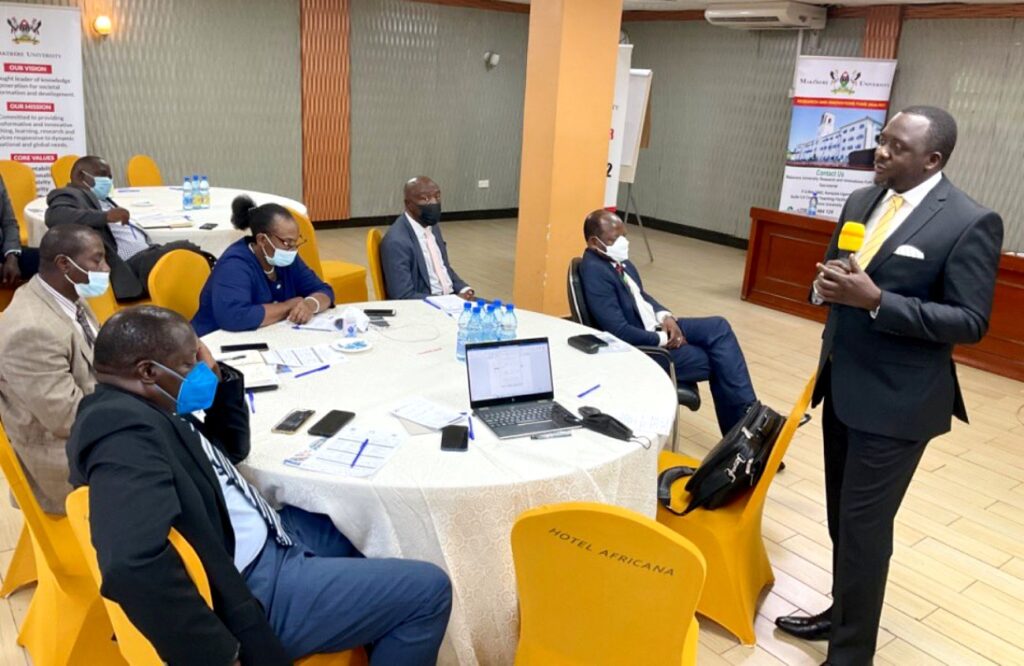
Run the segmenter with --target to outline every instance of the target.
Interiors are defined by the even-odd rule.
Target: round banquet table
[[[180,186],[160,186],[156,187],[122,188],[112,191],[110,198],[120,206],[130,211],[132,220],[163,214],[169,222],[174,217],[174,223],[189,222],[190,226],[150,229],[146,230],[154,244],[161,244],[181,240],[189,240],[218,258],[230,244],[242,236],[243,232],[236,229],[231,225],[231,201],[240,194],[249,194],[256,204],[277,203],[306,214],[306,207],[301,203],[284,197],[246,190],[217,187],[211,188],[211,207],[189,211],[182,209],[182,191]],[[25,217],[29,230],[29,245],[37,247],[47,229],[45,223],[46,197],[40,197],[30,202],[25,209]],[[216,227],[210,230],[199,229],[199,225],[216,222]]]
[[[372,345],[369,351],[349,355],[326,370],[299,377],[282,372],[278,391],[252,394],[252,451],[240,469],[271,501],[326,515],[367,557],[398,557],[430,561],[447,570],[453,585],[453,611],[439,659],[442,664],[512,664],[518,636],[518,612],[510,536],[515,517],[533,506],[568,501],[593,501],[621,506],[651,517],[655,516],[657,454],[668,437],[655,432],[676,417],[676,393],[665,371],[637,350],[589,356],[566,344],[569,336],[594,331],[568,321],[536,313],[519,311],[518,337],[549,337],[555,398],[572,412],[587,403],[614,415],[645,414],[662,425],[636,431],[652,439],[650,448],[578,429],[565,438],[498,440],[480,420],[473,419],[475,436],[466,452],[441,452],[439,433],[405,425],[389,411],[404,398],[419,396],[460,411],[469,411],[466,369],[455,357],[456,320],[422,301],[394,301],[369,305],[396,309],[388,329],[372,329],[360,337]],[[390,427],[408,437],[394,455],[370,478],[336,476],[289,467],[282,462],[316,440],[305,431],[331,408],[355,412],[354,426]],[[272,350],[329,343],[341,339],[338,333],[294,328],[283,323],[244,333],[214,332],[203,339],[218,358],[222,343],[267,342]],[[273,434],[270,429],[292,408],[315,409],[316,413],[295,435]],[[601,387],[581,400],[575,396],[597,383]]]

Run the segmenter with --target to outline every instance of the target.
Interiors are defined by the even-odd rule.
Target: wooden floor
[[[969,368],[959,368],[972,425],[956,424],[952,432],[930,444],[897,519],[896,539],[876,664],[908,665],[917,664],[1024,664],[1024,443],[1024,384]],[[773,617],[797,611],[817,612],[829,605],[830,549],[825,520],[819,411],[812,422],[798,432],[786,457],[787,469],[772,483],[763,526],[777,581],[762,603],[757,622],[758,647],[745,648],[708,620],[701,620],[699,664],[817,664],[824,660],[825,643],[804,643],[783,637],[773,630]],[[815,366],[821,325],[742,302],[739,298],[744,252],[654,231],[648,233],[657,258],[649,263],[639,231],[631,231],[631,252],[648,290],[680,316],[723,315],[730,320],[741,342],[760,398],[781,411],[787,411]],[[453,264],[482,297],[511,299],[515,220],[445,223],[444,231]],[[0,663],[23,664],[28,660],[15,643],[16,627],[24,615],[32,591],[24,590],[0,602]],[[686,413],[681,422],[679,450],[700,458],[720,437],[709,404],[697,413]],[[323,256],[365,264],[365,229],[321,231],[318,235]],[[0,572],[5,571],[20,528],[20,514],[0,501]]]

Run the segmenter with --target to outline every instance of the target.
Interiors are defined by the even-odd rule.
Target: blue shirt
[[[271,282],[248,244],[248,238],[243,238],[231,244],[217,261],[210,276],[201,292],[199,308],[191,323],[196,333],[200,337],[216,330],[241,331],[258,329],[265,315],[263,305],[288,300],[297,296],[305,297],[318,292],[326,294],[333,305],[334,291],[315,274],[298,256],[290,266],[276,268],[277,281]]]

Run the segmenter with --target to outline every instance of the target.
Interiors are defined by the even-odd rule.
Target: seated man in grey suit
[[[433,295],[456,294],[467,300],[473,300],[475,293],[457,274],[450,265],[445,242],[438,227],[441,211],[441,192],[437,184],[429,178],[421,176],[410,180],[404,186],[405,211],[389,228],[380,245],[380,257],[384,275],[385,288],[389,299],[420,299]]]
[[[111,268],[111,283],[117,299],[134,299],[148,295],[148,276],[153,267],[162,256],[173,250],[184,249],[202,254],[212,263],[213,257],[201,251],[199,247],[189,241],[176,241],[160,245],[152,244],[146,230],[130,222],[130,212],[118,206],[109,196],[113,188],[110,165],[98,156],[85,156],[76,161],[72,168],[70,186],[51,191],[47,197],[46,225],[51,228],[61,224],[73,223],[86,225],[98,231],[106,248],[106,256]]]
[[[65,446],[80,400],[94,389],[93,345],[100,326],[85,299],[108,289],[109,273],[102,241],[96,232],[84,226],[69,224],[52,229],[43,236],[39,249],[40,264],[38,273],[16,291],[12,301],[0,319],[0,419],[23,466],[30,485],[43,510],[48,513],[63,515],[66,495],[71,491]]]

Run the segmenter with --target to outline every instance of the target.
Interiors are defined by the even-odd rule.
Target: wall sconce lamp
[[[487,51],[484,55],[485,66],[488,70],[492,69],[498,65],[500,60],[500,54],[491,51]]]
[[[107,37],[112,31],[112,22],[110,17],[106,15],[99,15],[94,20],[92,26],[97,34],[103,37]]]

